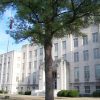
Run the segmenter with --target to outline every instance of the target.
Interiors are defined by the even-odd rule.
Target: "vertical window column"
[[[79,60],[79,52],[75,52],[74,55],[74,62],[78,62]]]
[[[79,82],[79,67],[75,67],[74,70],[74,76],[75,82]]]

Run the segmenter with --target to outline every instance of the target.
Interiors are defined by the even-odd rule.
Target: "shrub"
[[[58,92],[57,95],[59,97],[66,97],[68,93],[68,91],[66,90],[62,90]]]
[[[31,95],[31,91],[27,91],[26,90],[25,95]]]
[[[17,94],[24,95],[24,92],[20,91],[21,92],[17,92],[19,93]]]
[[[0,90],[0,93],[3,93],[3,90]]]
[[[3,92],[6,94],[9,92],[5,91]]]
[[[9,92],[2,90],[0,90],[1,95],[3,93],[7,94]]]
[[[68,95],[68,97],[78,97],[79,96],[79,92],[76,90],[69,90]]]
[[[79,96],[79,92],[75,90],[62,90],[58,92],[57,95],[59,97],[75,97]]]
[[[94,91],[92,95],[94,97],[100,97],[100,91]]]

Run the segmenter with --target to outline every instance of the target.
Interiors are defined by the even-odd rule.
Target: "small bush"
[[[7,94],[9,92],[5,91],[4,90],[4,94]]]
[[[27,91],[26,90],[25,95],[31,95],[31,91]]]
[[[0,90],[1,95],[2,93],[7,94],[9,92],[2,90]]]
[[[79,92],[76,90],[69,90],[68,95],[68,97],[78,97],[79,96]]]
[[[57,95],[59,97],[75,97],[79,96],[79,92],[75,90],[62,90],[58,92]]]
[[[100,97],[100,91],[94,91],[92,95],[94,97]]]
[[[21,92],[17,92],[19,93],[17,94],[24,95],[24,92],[20,91]]]
[[[58,92],[57,95],[59,97],[66,97],[68,93],[68,91],[66,90],[62,90]]]
[[[3,90],[0,90],[0,94],[4,93],[3,92]]]

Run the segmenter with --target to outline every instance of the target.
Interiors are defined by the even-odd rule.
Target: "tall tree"
[[[55,38],[60,38],[65,36],[66,35],[74,34],[75,35],[82,35],[82,32],[81,34],[80,29],[85,27],[89,24],[94,21],[95,16],[99,16],[100,12],[100,4],[99,0],[0,0],[0,8],[1,12],[4,12],[7,7],[14,7],[12,8],[16,9],[16,15],[14,19],[14,23],[15,23],[11,32],[8,33],[17,41],[21,41],[27,39],[28,39],[32,42],[39,43],[43,45],[44,46],[45,56],[45,80],[46,86],[45,91],[46,97],[45,95],[45,100],[54,100],[53,91],[53,80],[52,71],[53,73],[52,62],[53,62],[51,53],[52,51],[52,39]],[[12,26],[12,22],[10,25]]]

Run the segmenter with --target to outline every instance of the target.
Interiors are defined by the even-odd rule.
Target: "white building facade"
[[[92,25],[86,29],[81,30],[87,35],[83,37],[69,36],[65,36],[64,38],[58,39],[54,39],[52,43],[53,43],[53,48],[52,52],[54,71],[54,83],[55,92],[64,89],[77,89],[80,93],[81,94],[90,94],[94,91],[96,90],[100,90],[100,25]],[[28,91],[32,91],[33,95],[37,95],[37,93],[40,93],[40,95],[43,95],[43,91],[45,91],[45,87],[44,60],[44,48],[40,45],[32,44],[34,45],[24,45],[20,53],[20,64],[19,73],[20,71],[19,81],[14,83],[15,84],[17,84],[17,88],[15,92],[18,91],[23,91],[21,92]],[[16,69],[17,65],[16,67],[17,61],[13,67]],[[17,69],[15,73],[14,71],[14,74],[17,73]],[[0,86],[3,87],[1,82]],[[2,67],[2,63],[0,63],[0,67],[1,65]],[[2,71],[3,75],[4,73],[2,69]],[[1,80],[2,78],[4,76],[1,76]],[[10,76],[11,80],[14,80],[11,78]],[[0,58],[2,56],[1,54]],[[12,63],[14,61],[13,59]]]
[[[13,51],[9,52],[8,52],[4,54],[0,55],[0,90],[3,90],[8,92],[9,93],[14,94],[12,93],[17,93],[18,89],[17,91],[19,81],[20,79],[20,72],[21,68],[20,70],[21,66],[21,53]]]

